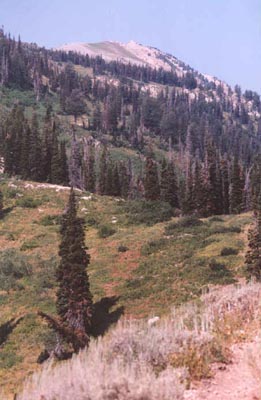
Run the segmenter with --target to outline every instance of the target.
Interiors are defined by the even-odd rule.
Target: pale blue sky
[[[4,25],[5,30],[16,36],[20,33],[23,41],[35,42],[46,47],[54,47],[65,43],[78,41],[93,42],[105,40],[115,40],[125,42],[132,39],[140,43],[153,46],[172,54],[201,72],[217,76],[232,85],[238,83],[244,88],[255,90],[261,93],[261,0],[133,0],[129,1],[111,0],[0,0],[0,24]]]

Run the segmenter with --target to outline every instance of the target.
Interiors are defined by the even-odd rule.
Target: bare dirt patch
[[[261,394],[259,384],[253,373],[249,360],[250,351],[253,351],[253,347],[258,346],[258,342],[246,342],[248,343],[234,344],[231,349],[232,353],[232,363],[228,365],[218,364],[214,364],[212,368],[213,378],[209,380],[204,380],[198,385],[185,393],[185,399],[188,400],[259,400]]]

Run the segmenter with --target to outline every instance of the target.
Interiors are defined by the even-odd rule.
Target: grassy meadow
[[[153,204],[136,201],[131,202],[109,197],[102,197],[77,190],[79,213],[85,220],[86,232],[86,244],[91,257],[91,262],[88,271],[95,303],[103,299],[115,299],[110,304],[110,312],[120,315],[124,314],[127,319],[147,318],[154,315],[163,316],[168,314],[173,306],[197,299],[213,285],[231,284],[244,277],[244,254],[246,246],[246,233],[251,221],[251,214],[235,216],[222,216],[199,220],[194,218],[172,218],[168,205],[160,203]],[[68,189],[46,184],[1,179],[1,187],[4,197],[4,212],[0,221],[0,325],[13,318],[24,317],[0,348],[0,381],[5,392],[12,393],[21,385],[26,376],[38,368],[37,359],[41,351],[52,344],[53,336],[48,327],[36,315],[37,310],[55,314],[55,270],[58,262],[59,228],[59,218],[65,207],[69,193]],[[5,264],[10,266],[12,273],[8,275],[4,268]]]

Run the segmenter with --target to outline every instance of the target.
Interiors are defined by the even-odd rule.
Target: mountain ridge
[[[133,40],[126,43],[118,41],[106,40],[106,41],[86,43],[87,42],[75,42],[67,43],[55,49],[67,52],[73,51],[83,55],[96,56],[102,56],[107,61],[117,61],[125,63],[131,62],[133,64],[148,66],[157,68],[161,68],[167,71],[174,71],[183,75],[187,69],[195,72],[201,75],[210,82],[220,83],[224,85],[229,86],[225,81],[209,73],[201,73],[199,72],[188,64],[180,60],[175,56],[168,52],[163,51],[156,47],[149,45],[144,45]],[[128,52],[129,56],[124,57],[123,52],[121,55],[120,50]],[[110,50],[114,50],[114,52],[110,52]]]
[[[176,74],[178,78],[184,78],[187,73],[191,73],[195,76],[198,86],[209,86],[220,87],[226,96],[232,97],[234,106],[238,103],[237,98],[236,88],[238,85],[234,88],[225,81],[215,76],[208,73],[202,73],[171,54],[149,45],[144,45],[132,40],[126,43],[109,40],[95,43],[77,42],[67,43],[55,49],[55,50],[62,51],[67,53],[72,52],[91,57],[101,57],[107,62],[119,62],[119,63],[136,65],[142,67],[147,67],[158,70],[162,69],[164,71]],[[252,112],[252,105],[242,97],[243,103],[248,104],[249,111]],[[159,94],[157,91],[155,93],[155,87],[152,87],[152,93]],[[216,93],[216,100],[220,96]],[[258,118],[260,115],[258,112]]]

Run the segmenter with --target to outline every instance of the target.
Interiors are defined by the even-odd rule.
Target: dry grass
[[[210,376],[210,363],[214,361],[227,361],[227,346],[233,341],[242,339],[241,334],[259,319],[260,315],[259,307],[261,291],[261,285],[253,283],[239,287],[232,286],[214,290],[202,297],[200,302],[186,305],[173,311],[170,316],[163,319],[156,325],[150,327],[145,321],[123,320],[105,337],[97,341],[92,341],[90,348],[71,360],[58,365],[46,364],[41,372],[33,376],[27,383],[22,394],[18,395],[19,400],[70,400],[74,398],[78,400],[88,399],[93,400],[175,400],[182,399],[185,387],[191,379],[197,379]]]

